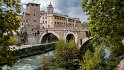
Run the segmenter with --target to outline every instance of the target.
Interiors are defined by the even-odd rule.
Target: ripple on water
[[[50,56],[53,55],[53,52],[49,52],[44,54],[43,54],[29,57],[21,59],[14,64],[10,69],[11,70],[35,70],[39,67],[40,63],[41,56],[42,58],[45,54],[45,56]],[[46,54],[47,54],[48,55],[46,55]]]
[[[9,70],[33,70],[37,68],[37,66],[32,64],[20,64],[16,65]]]

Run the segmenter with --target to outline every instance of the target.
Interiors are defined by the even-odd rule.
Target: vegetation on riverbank
[[[43,65],[43,69],[44,68],[50,67],[47,69],[52,69],[56,70],[61,68],[64,69],[71,70],[75,70],[79,68],[80,56],[80,52],[75,42],[72,40],[66,43],[64,40],[59,40],[55,46],[55,57],[52,61],[52,63],[48,63],[48,60],[45,60],[48,58],[46,58],[42,60]],[[49,64],[51,65],[48,65]]]
[[[60,68],[64,68],[70,70],[74,70],[78,68],[79,66],[79,65],[80,59],[79,61],[80,56],[80,52],[75,42],[75,41],[72,40],[68,42],[63,41],[65,40],[61,40],[56,44],[55,51],[55,61],[56,65]]]
[[[82,69],[85,70],[113,70],[121,59],[120,56],[121,58],[124,54],[124,44],[123,46],[122,41],[124,38],[124,17],[123,19],[124,11],[124,1],[122,0],[83,0],[82,3],[83,10],[89,15],[89,23],[88,21],[89,28],[88,28],[91,34],[91,37],[93,37],[91,43],[93,44],[91,44],[94,49],[94,51],[92,52],[88,50],[86,51],[82,65]],[[110,56],[106,59],[103,59],[104,54],[99,54],[105,52],[106,46],[110,52]],[[103,51],[99,50],[95,50],[100,48],[104,49]]]

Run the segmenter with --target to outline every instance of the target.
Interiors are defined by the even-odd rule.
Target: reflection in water
[[[41,66],[40,61],[41,61],[41,57],[45,56],[54,57],[53,52],[53,51],[49,52],[39,55],[35,55],[35,56],[28,57],[21,59],[13,65],[10,69],[11,70],[34,70],[39,69],[37,68]]]

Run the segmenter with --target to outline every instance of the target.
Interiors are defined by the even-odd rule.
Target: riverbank
[[[55,50],[55,46],[54,48],[55,43],[50,43],[52,44],[42,45],[34,46],[26,48],[15,50],[13,50],[12,55],[15,57],[19,58],[23,58],[31,56],[40,54],[45,53],[50,51]]]

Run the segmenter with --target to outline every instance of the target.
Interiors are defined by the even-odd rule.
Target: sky
[[[23,5],[23,9],[21,10],[25,11],[26,5],[26,4],[31,2],[32,3],[36,3],[41,4],[41,10],[45,10],[46,12],[47,8],[47,7],[50,3],[51,2],[54,8],[54,12],[57,13],[58,13],[70,16],[71,17],[80,18],[81,22],[87,22],[88,20],[87,19],[88,17],[85,12],[83,12],[81,5],[82,0],[21,0],[21,4]]]

